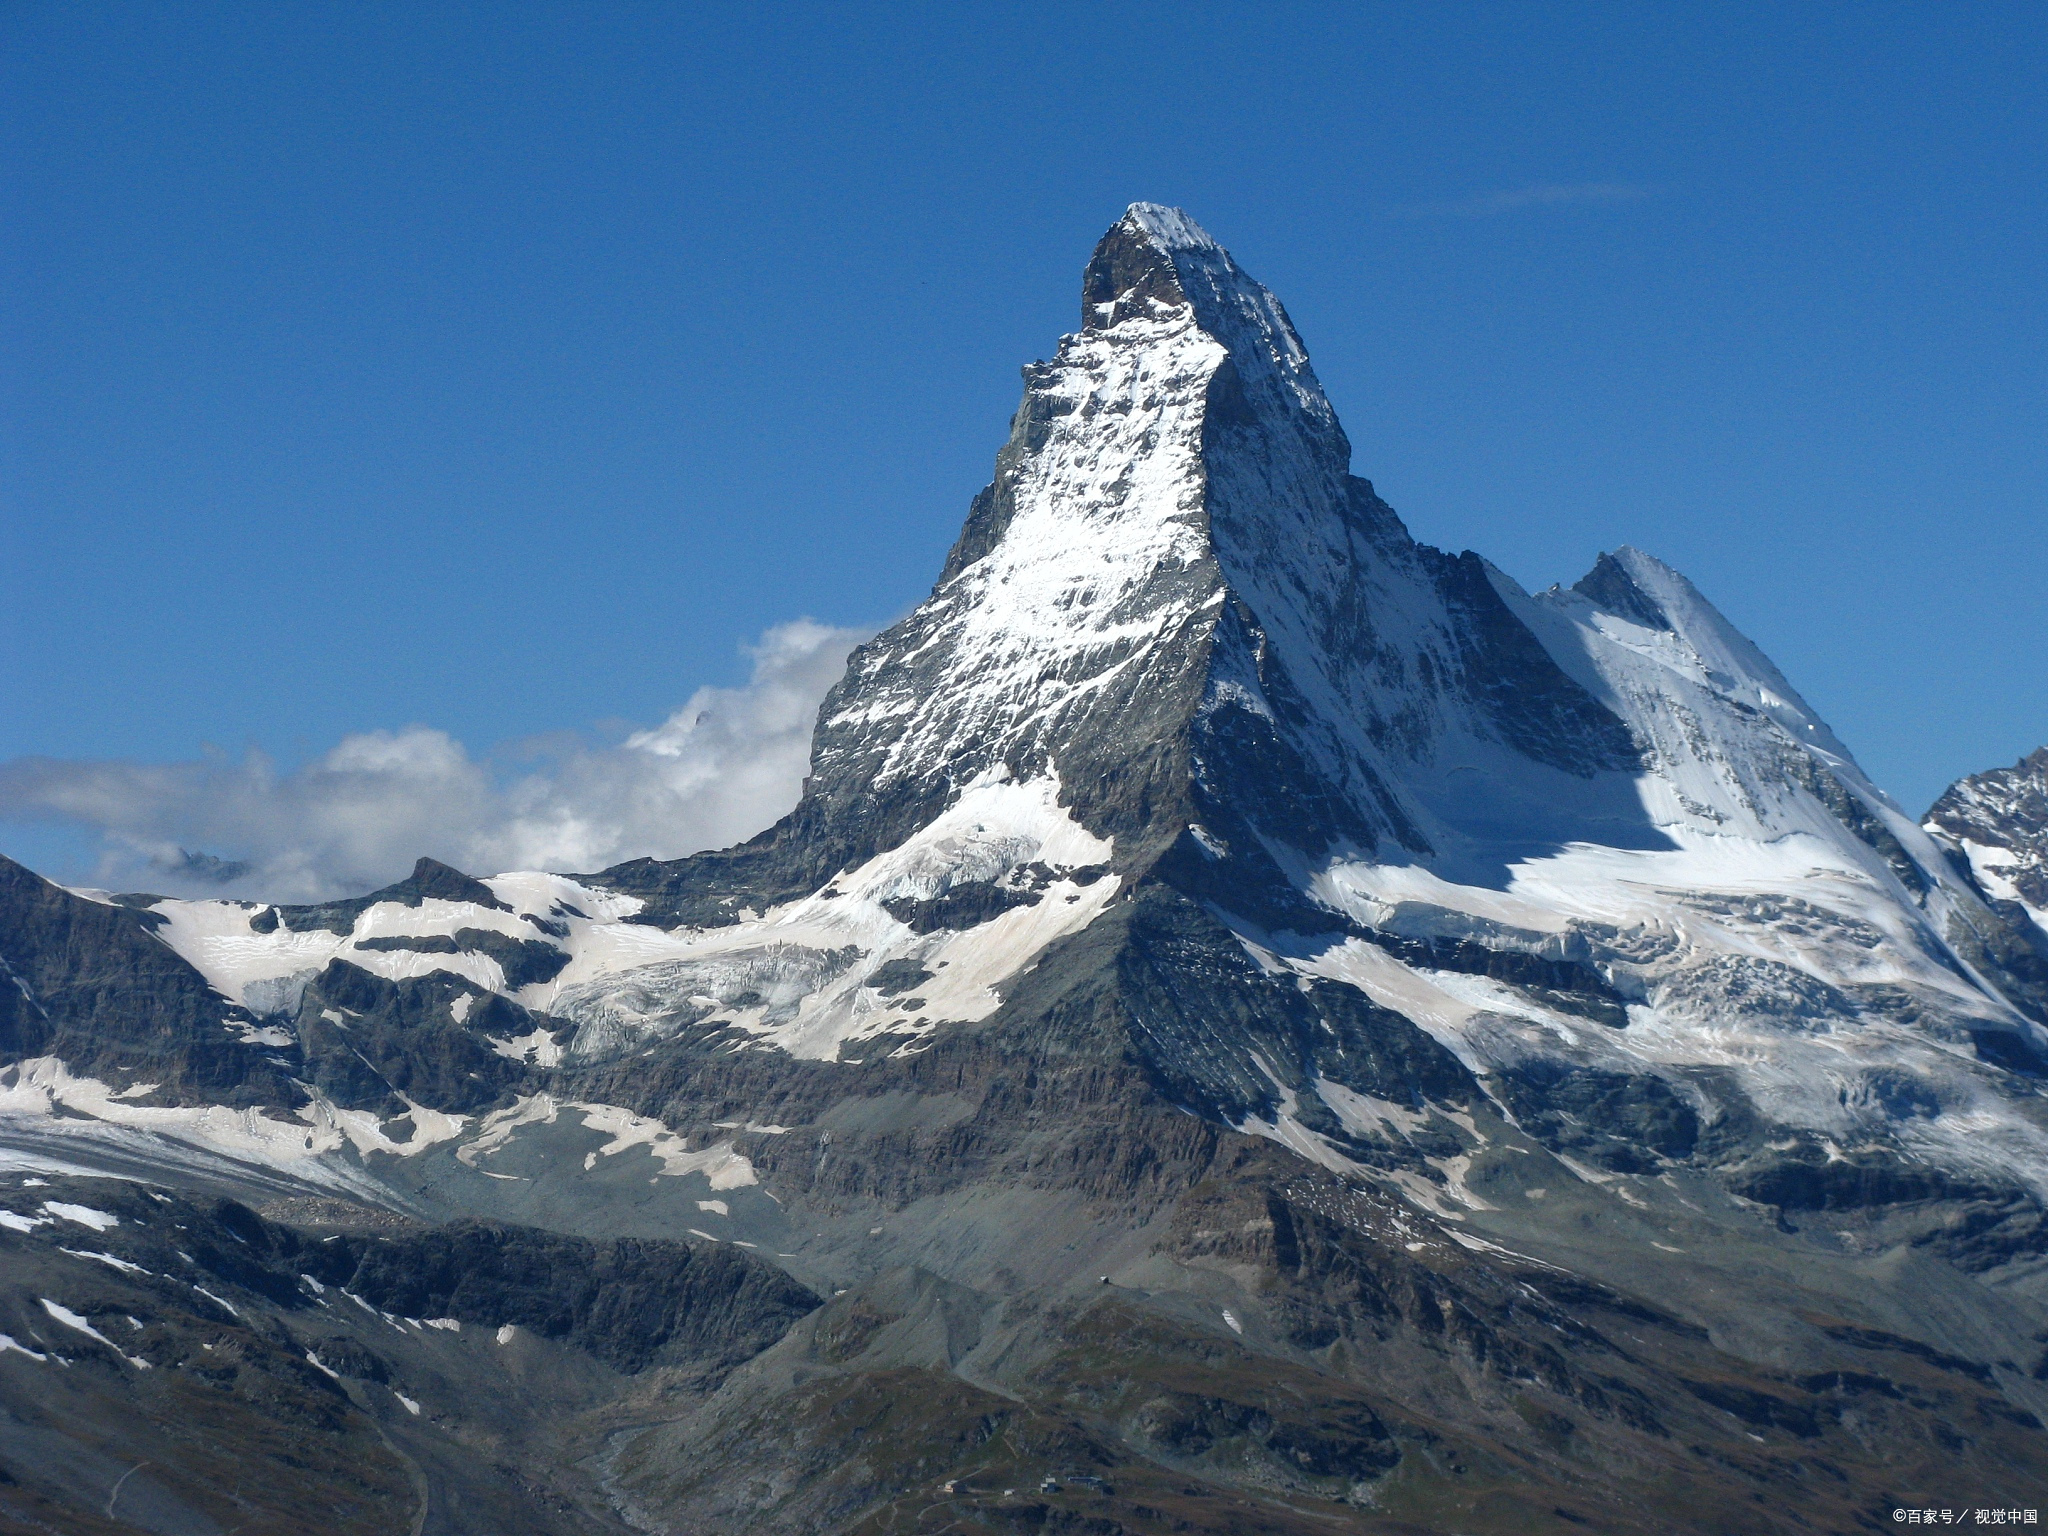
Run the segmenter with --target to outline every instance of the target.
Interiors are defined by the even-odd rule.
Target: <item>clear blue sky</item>
[[[1253,5],[69,4],[1,8],[0,755],[169,760],[260,744],[290,763],[357,731],[426,722],[483,750],[539,733],[658,721],[696,686],[744,677],[738,645],[783,619],[879,623],[923,596],[1005,430],[1024,364],[1077,324],[1079,272],[1093,240],[1136,197],[1185,205],[1287,302],[1370,477],[1422,539],[1484,553],[1530,587],[1578,577],[1598,550],[1629,541],[1678,565],[1762,645],[1910,810],[1950,780],[2048,742],[2048,289],[2048,8],[2040,4]]]

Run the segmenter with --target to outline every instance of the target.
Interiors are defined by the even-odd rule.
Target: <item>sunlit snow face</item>
[[[875,1035],[909,1037],[891,1048],[910,1049],[944,1023],[984,1018],[1001,1003],[997,988],[1058,938],[1088,925],[1113,898],[1121,882],[1102,872],[1112,846],[1079,826],[1060,806],[1057,780],[1012,781],[998,769],[967,787],[953,806],[904,844],[837,878],[819,893],[735,926],[676,936],[674,958],[578,983],[559,994],[554,1009],[581,1025],[571,1054],[591,1057],[616,1054],[697,1026],[729,1027],[796,1055],[830,1058]],[[991,891],[990,915],[955,927],[925,928],[914,909],[968,885]],[[891,968],[906,981],[888,984]]]

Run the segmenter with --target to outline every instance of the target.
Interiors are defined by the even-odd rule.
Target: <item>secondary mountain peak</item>
[[[1962,779],[1950,787],[1927,813],[1925,827],[1952,848],[1981,891],[1996,905],[2003,905],[2048,961],[2048,747],[2042,747],[2007,768],[1990,770]]]
[[[1722,614],[1687,577],[1663,561],[1632,546],[1622,545],[1610,553],[1601,553],[1590,571],[1570,588],[1606,614],[1672,637],[1683,647],[1705,679],[1745,707],[1764,712],[1795,738],[1850,764],[1853,756],[1762,650]]]

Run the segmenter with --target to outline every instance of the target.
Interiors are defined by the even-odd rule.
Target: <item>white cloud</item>
[[[237,762],[221,754],[169,764],[19,759],[0,765],[0,820],[60,822],[97,832],[104,843],[94,882],[112,888],[302,901],[359,893],[399,877],[424,853],[479,875],[527,867],[586,872],[643,854],[666,858],[744,840],[794,806],[804,778],[816,708],[864,633],[801,620],[772,628],[752,650],[754,673],[745,688],[701,688],[665,722],[608,748],[574,738],[552,741],[539,764],[509,776],[494,773],[448,734],[425,726],[350,735],[319,760],[286,774],[255,750]],[[190,849],[248,866],[242,870],[187,858]]]

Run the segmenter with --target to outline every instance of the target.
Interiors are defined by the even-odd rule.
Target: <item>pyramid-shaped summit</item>
[[[789,820],[736,857],[613,870],[605,878],[681,918],[702,921],[741,883],[755,895],[794,896],[898,843],[986,774],[1056,784],[1058,799],[1090,833],[1113,842],[1118,872],[1143,870],[1189,835],[1239,849],[1276,900],[1286,882],[1262,850],[1275,841],[1315,858],[1336,847],[1428,854],[1457,810],[1411,793],[1410,781],[1493,758],[1577,780],[1637,765],[1628,729],[1553,662],[1504,604],[1483,561],[1419,547],[1368,483],[1350,474],[1350,448],[1282,305],[1184,212],[1139,202],[1100,241],[1083,277],[1082,330],[1063,339],[1052,361],[1031,365],[1011,433],[928,602],[856,653],[821,713],[805,800]]]

